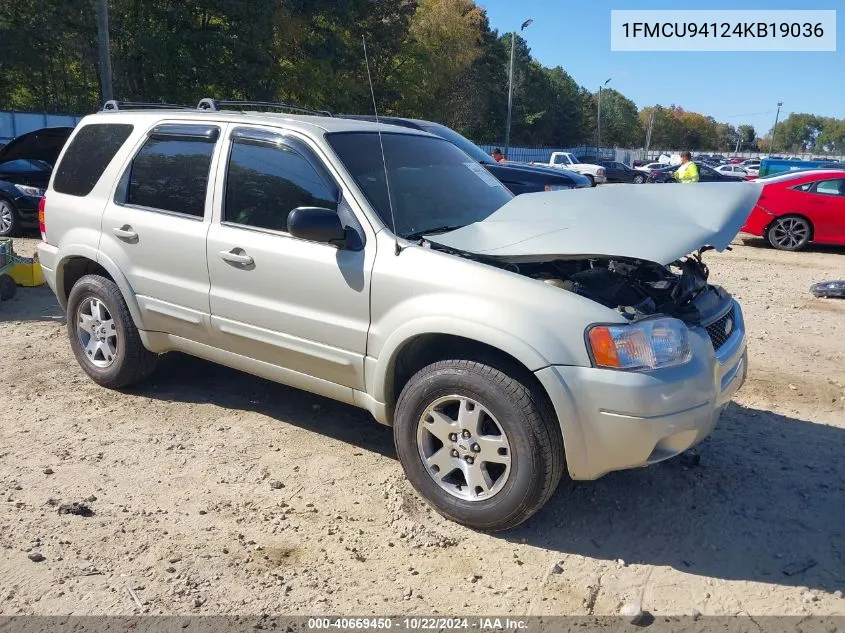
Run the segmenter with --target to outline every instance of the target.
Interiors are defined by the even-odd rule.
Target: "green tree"
[[[757,145],[756,143],[757,137],[755,129],[752,125],[744,124],[739,126],[737,130],[738,132],[740,143],[740,150],[747,151],[755,151]]]

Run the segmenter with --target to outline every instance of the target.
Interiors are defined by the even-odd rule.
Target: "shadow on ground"
[[[672,567],[690,574],[728,580],[742,580],[792,586],[804,586],[830,591],[845,589],[845,465],[843,461],[844,429],[731,404],[713,435],[690,454],[644,469],[611,474],[597,481],[562,486],[543,512],[505,537],[509,539],[523,539],[540,547],[602,559]]]
[[[799,252],[816,253],[845,254],[845,246],[839,245],[834,245],[810,243],[803,249]],[[738,237],[740,245],[771,250],[774,254],[779,252],[772,247],[766,239],[758,237],[754,237],[747,235],[743,235]]]
[[[0,302],[0,323],[19,321],[34,321],[53,322],[61,324],[65,324],[65,316],[61,309],[55,296],[46,284],[36,287],[18,287],[14,297],[10,300]]]
[[[360,447],[392,458],[396,458],[391,429],[375,422],[368,412],[336,401],[249,375],[245,373],[178,353],[163,356],[155,373],[143,384],[129,391],[150,398],[168,401],[210,403],[227,408],[256,412],[274,419]]]
[[[559,552],[633,563],[672,567],[691,574],[720,579],[757,581],[773,584],[813,587],[829,591],[845,588],[845,467],[843,463],[844,429],[731,404],[712,437],[693,451],[693,458],[683,456],[648,468],[611,474],[595,482],[564,483],[544,510],[524,525],[500,536],[507,540],[522,541]],[[395,457],[391,430],[376,423],[364,411],[186,356],[170,355],[148,384],[136,390],[140,395],[163,400],[206,402],[229,408],[251,410],[295,426],[384,455]]]

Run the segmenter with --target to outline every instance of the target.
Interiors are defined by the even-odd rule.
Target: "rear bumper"
[[[645,466],[670,458],[692,447],[710,434],[727,404],[745,381],[747,366],[746,340],[740,307],[736,304],[737,324],[732,334],[716,354],[706,330],[700,328],[690,329],[693,359],[684,366],[649,372],[628,372],[582,367],[558,366],[545,368],[536,373],[552,399],[563,433],[569,474],[574,479],[594,479],[612,471]]]
[[[41,267],[41,271],[44,279],[53,292],[58,295],[56,285],[56,269],[58,257],[58,248],[45,242],[40,242],[37,247],[38,259]]]
[[[757,236],[764,236],[766,229],[775,217],[775,216],[766,211],[759,205],[755,205],[745,224],[741,229],[742,232],[748,233]]]

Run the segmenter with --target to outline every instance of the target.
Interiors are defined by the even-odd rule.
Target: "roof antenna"
[[[362,40],[369,85],[372,98],[379,141],[387,191],[388,203],[390,211],[392,226],[395,242],[395,255],[399,255],[402,251],[396,232],[396,225],[389,180],[388,172],[382,139],[380,123],[378,115],[368,59],[365,36],[362,35]]]

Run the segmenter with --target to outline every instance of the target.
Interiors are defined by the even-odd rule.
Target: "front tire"
[[[505,368],[468,360],[445,360],[426,366],[409,380],[399,397],[394,423],[394,437],[400,462],[411,484],[439,513],[452,520],[472,528],[491,532],[513,528],[528,519],[542,507],[555,491],[564,470],[564,449],[559,426],[543,394],[526,380],[517,378]]]
[[[21,221],[17,210],[14,204],[8,200],[0,198],[0,237],[16,237],[20,235],[21,231]]]
[[[145,348],[120,290],[113,281],[98,275],[85,275],[73,286],[68,300],[67,313],[67,325],[71,346],[78,362],[83,369],[97,384],[112,389],[120,389],[143,380],[154,370],[157,356]]]
[[[596,187],[597,185],[595,179],[592,175],[588,174],[586,174],[586,177],[589,179],[591,187]]]
[[[793,215],[788,215],[776,219],[769,228],[766,233],[766,237],[772,247],[779,250],[792,251],[798,251],[804,249],[809,242],[812,232],[812,228],[808,220],[802,217]]]

